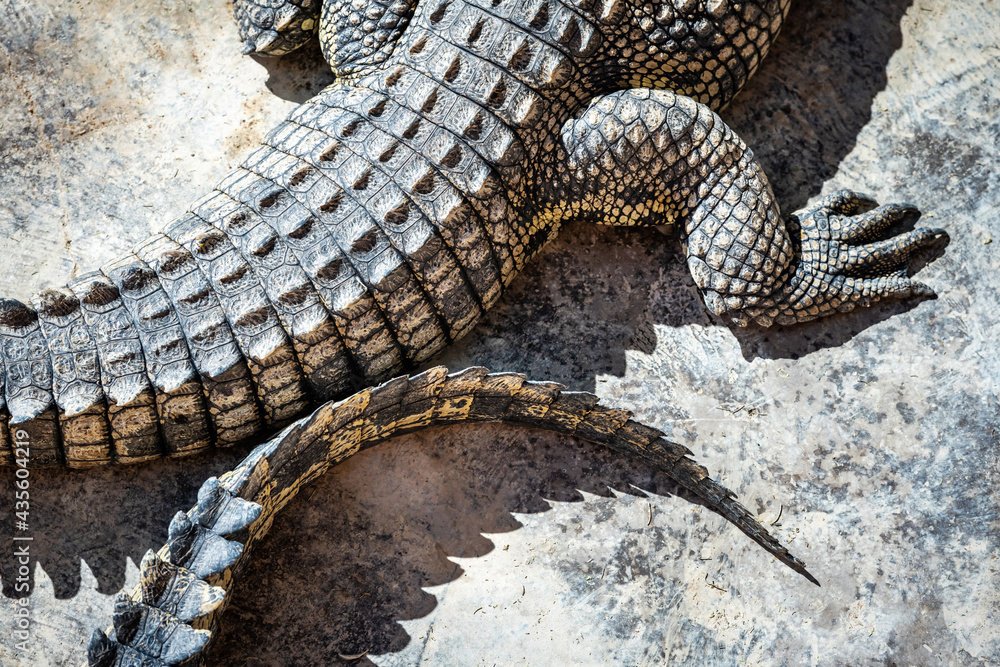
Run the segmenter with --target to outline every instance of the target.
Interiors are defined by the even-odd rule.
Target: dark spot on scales
[[[450,4],[449,2],[445,2],[438,7],[430,16],[430,21],[432,24],[436,24],[440,22],[444,17]]]
[[[196,253],[204,255],[210,253],[222,242],[224,237],[214,234],[205,234],[196,238],[194,244]]]
[[[501,76],[497,83],[492,90],[487,101],[489,106],[494,109],[496,109],[503,105],[507,95],[507,86],[504,78]]]
[[[288,182],[288,187],[293,188],[299,185],[311,175],[313,170],[309,167],[306,167],[296,172]]]
[[[129,352],[119,356],[120,361],[126,364],[130,364],[138,360],[137,355],[133,352]]]
[[[425,114],[429,114],[434,108],[437,102],[438,98],[438,91],[436,88],[425,100],[421,107],[421,111]]]
[[[235,328],[241,329],[257,327],[267,321],[270,317],[270,313],[268,307],[262,307],[243,316],[234,325]]]
[[[64,317],[69,315],[76,311],[79,307],[79,302],[75,297],[52,290],[45,290],[39,294],[39,307],[38,314],[44,317]]]
[[[228,328],[228,326],[221,323],[217,323],[199,331],[199,332],[191,336],[191,341],[199,344],[207,341],[210,342],[215,340],[220,332]]]
[[[317,271],[317,277],[323,280],[332,281],[340,275],[344,259],[341,257],[330,261],[327,264]]]
[[[548,23],[549,15],[548,7],[543,0],[543,4],[539,8],[529,24],[529,25],[533,30],[540,31]]]
[[[415,121],[404,131],[403,136],[404,139],[409,140],[413,139],[419,132],[420,126],[421,121],[419,119]]]
[[[346,126],[342,129],[341,134],[342,137],[346,138],[350,137],[356,132],[362,121],[358,119],[351,122]]]
[[[367,188],[369,184],[372,172],[371,169],[367,170],[353,183],[352,188],[357,191],[363,190]]]
[[[394,142],[393,144],[389,146],[386,150],[382,152],[379,157],[379,161],[383,163],[387,162],[392,159],[392,158],[399,146],[398,142]]]
[[[241,211],[232,216],[227,222],[226,224],[229,229],[241,229],[249,219],[247,212]]]
[[[279,201],[284,192],[281,191],[277,191],[270,194],[259,201],[259,207],[262,209],[267,209],[272,207],[276,205]]]
[[[334,160],[341,147],[339,143],[335,143],[326,150],[319,158],[321,162],[329,162]]]
[[[470,32],[467,38],[467,43],[470,45],[474,44],[479,38],[482,34],[484,23],[482,19],[480,19],[473,28]]]
[[[442,165],[450,169],[456,168],[461,161],[463,156],[462,148],[457,144],[442,158]]]
[[[376,229],[371,229],[353,242],[351,249],[351,254],[360,254],[369,252],[376,247],[378,238]]]
[[[211,294],[210,290],[206,289],[195,293],[188,296],[180,300],[180,302],[186,305],[192,305],[196,304],[206,298]]]
[[[528,40],[524,40],[509,61],[508,66],[512,71],[522,71],[526,69],[530,63],[532,55]]]
[[[148,315],[141,318],[142,321],[147,322],[152,322],[163,319],[167,317],[171,314],[171,309],[167,308]]]
[[[88,289],[82,300],[86,304],[100,307],[105,306],[111,303],[119,297],[119,290],[113,285],[102,282],[95,282],[90,284]]]
[[[291,290],[287,291],[280,295],[279,300],[280,303],[290,305],[298,305],[304,302],[308,297],[312,291],[311,285],[303,285]]]
[[[343,192],[339,192],[318,208],[320,212],[330,214],[335,212],[341,204],[343,199]]]
[[[219,282],[224,285],[229,285],[238,282],[247,272],[248,268],[244,265],[232,273],[225,276],[219,279]]]
[[[252,253],[255,257],[262,258],[271,254],[275,248],[277,239],[273,235],[270,239],[260,246],[252,251]]]
[[[404,72],[404,68],[399,67],[392,73],[386,77],[385,82],[387,87],[392,87],[396,85],[402,76]]]
[[[384,219],[387,224],[395,226],[399,226],[406,222],[410,214],[410,207],[408,202],[404,202],[385,214]]]
[[[461,61],[460,57],[456,57],[452,62],[443,77],[445,81],[451,83],[458,77],[461,71]]]
[[[156,277],[150,270],[135,267],[131,267],[124,272],[121,279],[121,288],[127,292],[134,292],[142,290],[145,287]]]
[[[427,38],[423,37],[414,44],[410,49],[410,54],[415,55],[419,54],[425,47],[427,42]]]
[[[382,116],[385,111],[387,104],[386,100],[383,99],[374,106],[368,110],[368,116],[376,118]]]
[[[296,227],[288,232],[288,236],[296,240],[300,240],[308,236],[316,221],[315,218],[310,217],[305,220]]]
[[[171,250],[163,254],[164,260],[161,264],[160,269],[163,274],[170,275],[182,268],[191,260],[191,256],[186,252],[175,250]]]
[[[431,193],[433,191],[435,184],[435,177],[433,172],[428,172],[412,186],[413,191],[419,194],[424,195]]]
[[[169,353],[178,348],[181,344],[181,340],[173,340],[165,344],[157,347],[154,352],[158,356],[164,356]]]
[[[482,134],[484,117],[482,112],[477,112],[476,116],[464,130],[463,133],[466,138],[475,141],[480,139]]]

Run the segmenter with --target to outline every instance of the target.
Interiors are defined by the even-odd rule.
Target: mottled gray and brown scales
[[[94,340],[97,352],[111,433],[111,448],[112,460],[122,463],[140,462],[159,457],[162,451],[156,407],[156,393],[147,374],[145,358],[135,323],[127,311],[117,290],[105,275],[96,273],[83,276],[71,282],[69,287],[78,300],[81,314]]]

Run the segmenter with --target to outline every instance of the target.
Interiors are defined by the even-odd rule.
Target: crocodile
[[[32,304],[0,300],[0,466],[15,463],[14,430],[31,442],[30,465],[85,467],[192,454],[276,430],[310,408],[416,367],[471,330],[528,261],[570,218],[617,225],[674,224],[679,228],[688,265],[710,311],[744,325],[801,322],[890,298],[934,295],[909,275],[912,255],[944,237],[943,230],[920,228],[891,237],[891,227],[918,214],[911,204],[876,206],[872,198],[844,191],[783,220],[766,176],[751,150],[717,115],[756,70],[783,22],[791,1],[663,0],[658,3],[615,0],[380,0],[370,3],[239,0],[234,7],[248,51],[285,54],[318,33],[323,53],[338,76],[334,83],[292,112],[245,161],[183,216],[115,262],[35,297]]]
[[[933,290],[911,278],[913,257],[947,237],[943,230],[922,228],[894,235],[894,228],[920,214],[912,204],[879,205],[869,196],[842,190],[784,219],[759,161],[718,115],[758,67],[782,25],[791,1],[669,0],[403,0],[348,3],[337,0],[235,0],[245,52],[282,56],[317,36],[337,81],[291,113],[245,161],[184,215],[119,259],[26,303],[0,300],[0,465],[89,467],[189,455],[277,431],[318,404],[323,406],[259,447],[229,475],[205,483],[196,508],[173,519],[167,546],[143,560],[141,588],[118,598],[113,632],[95,632],[89,650],[90,665],[170,664],[203,658],[232,583],[280,507],[333,464],[397,432],[461,421],[505,421],[570,433],[640,458],[685,486],[783,562],[816,583],[807,570],[679,446],[587,395],[476,368],[451,377],[442,369],[401,377],[471,330],[528,262],[570,218],[615,225],[676,225],[695,284],[711,312],[743,326],[799,323],[892,298],[933,297]]]

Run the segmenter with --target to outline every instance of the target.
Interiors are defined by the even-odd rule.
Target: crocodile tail
[[[264,538],[276,515],[298,492],[336,465],[359,451],[400,434],[440,425],[474,422],[497,422],[534,427],[574,436],[638,458],[699,496],[709,507],[730,521],[776,558],[817,585],[802,563],[774,538],[726,489],[709,478],[706,469],[689,459],[689,449],[665,439],[660,431],[633,421],[628,411],[599,405],[596,395],[567,391],[557,383],[528,381],[522,374],[492,373],[478,366],[451,375],[441,366],[417,375],[399,377],[338,402],[330,402],[255,450],[233,470],[202,485],[196,507],[173,518],[168,534],[169,542],[156,553],[149,552],[140,566],[140,586],[117,600],[113,627],[106,632],[96,631],[90,643],[90,666],[114,665],[117,658],[154,660],[203,660],[227,603],[227,594],[245,567],[254,545]]]

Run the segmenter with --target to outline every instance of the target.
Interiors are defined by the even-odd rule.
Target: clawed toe
[[[864,193],[860,193],[844,189],[827,196],[820,201],[817,207],[819,209],[825,208],[836,214],[843,215],[854,215],[861,211],[866,211],[877,206],[877,200],[872,196]]]
[[[820,272],[831,271],[833,275],[855,278],[871,278],[912,275],[914,257],[923,255],[922,250],[940,245],[941,240],[947,242],[948,236],[943,229],[921,228],[890,236],[893,229],[905,224],[913,224],[920,216],[920,211],[914,204],[896,203],[878,206],[873,196],[842,190],[824,198],[814,207],[793,216],[788,230],[800,234],[804,263],[814,263]]]
[[[908,221],[915,221],[920,217],[920,212],[914,205],[905,203],[883,205],[851,217],[834,217],[831,221],[831,230],[835,233],[839,233],[840,238],[847,243],[858,244],[866,243],[880,239],[893,227]]]
[[[850,308],[838,308],[842,311],[851,309],[855,306],[869,306],[885,299],[928,298],[936,298],[936,294],[933,289],[926,285],[903,276],[894,275],[876,278],[860,279],[848,279],[842,287],[845,307],[849,304]]]
[[[934,245],[947,236],[943,229],[922,228],[884,240],[858,246],[847,246],[842,251],[845,256],[842,261],[845,275],[856,277],[866,276],[871,277],[888,275],[894,273],[905,273],[914,254],[923,249]]]

